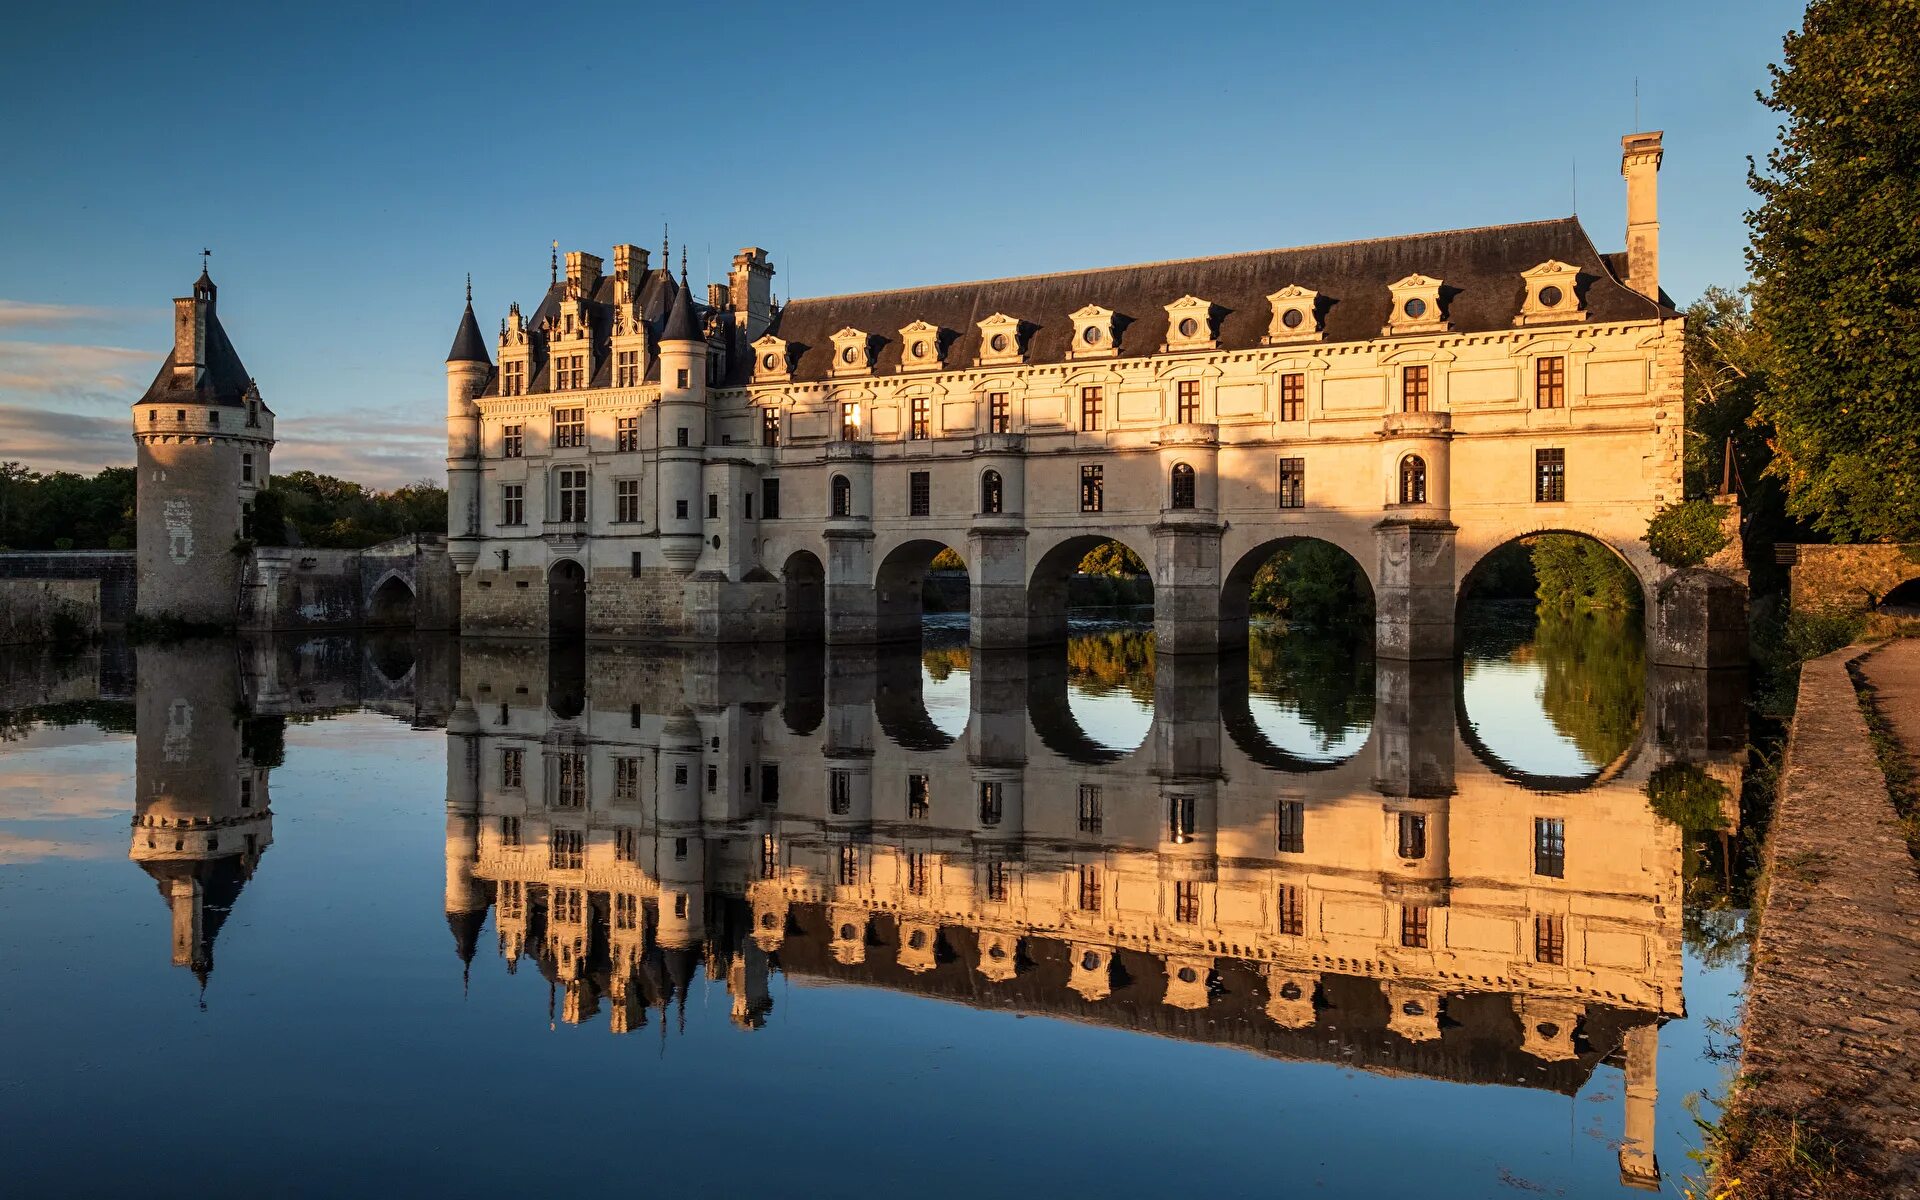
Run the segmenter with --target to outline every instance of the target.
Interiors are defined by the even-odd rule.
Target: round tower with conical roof
[[[251,536],[254,498],[270,477],[270,454],[274,444],[274,418],[222,327],[216,309],[217,289],[204,268],[189,296],[175,299],[175,346],[132,413],[137,451],[137,614],[147,618],[173,618],[195,623],[229,625],[236,619],[243,561],[236,544]]]
[[[478,557],[481,528],[479,482],[481,443],[481,419],[477,399],[492,377],[493,364],[473,311],[471,282],[469,277],[466,306],[446,361],[449,556],[458,574],[467,575]]]

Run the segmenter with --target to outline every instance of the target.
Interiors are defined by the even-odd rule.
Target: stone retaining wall
[[[1870,1167],[1886,1177],[1887,1195],[1910,1195],[1920,1182],[1920,1005],[1920,882],[1892,806],[1846,664],[1861,653],[1856,646],[1805,664],[1765,860],[1766,893],[1755,940],[1742,1038],[1744,1083],[1733,1102],[1737,1108],[1801,1115],[1815,1121],[1848,1150],[1861,1149]]]
[[[100,597],[101,585],[97,580],[58,579],[0,579],[0,644],[34,643],[98,635],[101,627]]]
[[[1920,577],[1920,545],[1876,544],[1848,545],[1822,545],[1804,544],[1791,547],[1787,554],[1791,560],[1790,594],[1792,610],[1805,612],[1836,608],[1855,612],[1872,609],[1900,584]]]
[[[137,573],[135,551],[11,551],[0,554],[0,579],[63,580],[98,580],[100,622],[107,626],[124,625],[133,617],[137,598]]]

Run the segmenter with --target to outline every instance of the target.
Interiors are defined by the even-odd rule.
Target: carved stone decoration
[[[1020,319],[997,312],[977,323],[981,334],[977,365],[1019,364],[1025,359]]]
[[[1111,309],[1089,304],[1070,315],[1074,325],[1074,333],[1068,358],[1077,359],[1113,358],[1117,353],[1117,338],[1115,326],[1115,314]]]
[[[900,370],[906,372],[937,370],[943,365],[944,349],[940,327],[925,321],[916,321],[900,329],[901,347]]]
[[[1577,289],[1578,268],[1557,260],[1550,260],[1522,273],[1525,292],[1521,312],[1513,319],[1516,326],[1585,320],[1587,316]]]
[[[872,336],[867,332],[847,327],[831,335],[833,350],[831,373],[836,376],[865,375],[872,371]]]
[[[753,378],[756,383],[769,382],[783,382],[791,379],[791,362],[789,346],[785,339],[766,334],[750,344],[754,354],[753,365]]]
[[[1166,306],[1168,325],[1164,349],[1169,352],[1212,349],[1217,346],[1216,332],[1217,310],[1213,303],[1191,295],[1187,295]]]
[[[1318,292],[1296,285],[1290,285],[1270,294],[1267,298],[1272,308],[1272,315],[1264,343],[1271,345],[1304,342],[1316,342],[1323,339]]]
[[[1447,331],[1450,326],[1442,306],[1442,280],[1414,273],[1390,285],[1392,304],[1387,325],[1382,330],[1382,336],[1389,336]]]

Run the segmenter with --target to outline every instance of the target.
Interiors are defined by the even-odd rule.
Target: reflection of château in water
[[[268,775],[279,764],[285,716],[370,708],[423,726],[443,723],[433,699],[448,692],[448,647],[429,642],[336,636],[289,641],[259,640],[195,642],[138,647],[135,686],[136,792],[129,857],[154,878],[172,913],[172,962],[192,969],[204,985],[212,969],[214,939],[274,838]]]
[[[446,915],[469,962],[490,906],[509,967],[529,956],[561,994],[560,1017],[578,1023],[609,1007],[611,1029],[623,1033],[683,1002],[696,969],[726,983],[737,1024],[754,1029],[770,1012],[773,970],[1383,1071],[1575,1092],[1599,1062],[1621,1061],[1628,1075],[1623,1180],[1657,1182],[1652,1142],[1658,1024],[1682,1012],[1681,834],[1651,812],[1641,785],[1673,752],[1706,753],[1699,676],[1657,676],[1649,693],[1660,745],[1646,736],[1593,778],[1530,780],[1499,764],[1458,732],[1453,667],[1380,663],[1368,740],[1344,761],[1318,761],[1277,748],[1248,709],[1244,661],[1163,655],[1154,669],[1152,732],[1129,754],[1103,748],[1074,721],[1061,664],[1016,653],[972,656],[970,719],[957,739],[940,730],[921,704],[919,661],[835,651],[821,669],[739,650],[665,657],[601,649],[567,654],[465,644],[449,735]]]

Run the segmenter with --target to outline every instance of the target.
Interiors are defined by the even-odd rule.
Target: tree
[[[1768,385],[1757,397],[1756,416],[1775,430],[1771,472],[1786,483],[1788,510],[1837,540],[1920,540],[1920,9],[1910,0],[1812,0],[1801,28],[1784,40],[1784,65],[1770,66],[1771,88],[1759,98],[1784,119],[1764,173],[1750,166],[1749,181],[1761,204],[1749,214],[1754,326],[1771,348]]]
[[[266,545],[293,544],[321,547],[362,548],[409,534],[445,532],[447,496],[443,488],[423,480],[387,493],[372,491],[357,483],[303,470],[279,475],[255,498],[254,527],[257,540]]]
[[[1749,493],[1763,484],[1765,470],[1772,458],[1771,429],[1754,418],[1768,381],[1768,345],[1755,326],[1746,293],[1712,286],[1686,310],[1684,389],[1686,440],[1683,459],[1686,496],[1696,499],[1718,494],[1730,475],[1736,486],[1744,485]],[[1734,448],[1733,471],[1725,471],[1728,440]],[[1777,491],[1770,479],[1764,485]]]
[[[1085,555],[1076,569],[1082,574],[1120,577],[1145,574],[1148,570],[1140,557],[1127,547],[1116,541],[1108,541],[1096,547]]]
[[[1284,544],[1256,572],[1250,586],[1250,612],[1318,626],[1370,620],[1372,613],[1372,592],[1360,566],[1347,553],[1329,542],[1303,540]]]

